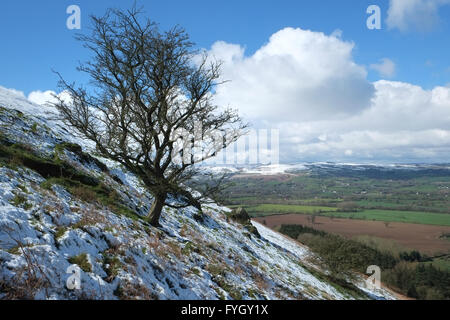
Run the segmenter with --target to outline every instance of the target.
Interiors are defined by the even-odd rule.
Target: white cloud
[[[41,91],[35,91],[31,92],[28,96],[28,100],[29,100],[34,103],[41,105],[47,104],[47,103],[51,102],[55,102],[55,98],[52,96],[56,94],[54,91],[49,91],[51,90],[43,92]]]
[[[55,103],[58,101],[55,97],[55,95],[60,97],[61,98],[65,101],[70,101],[70,97],[69,93],[64,91],[58,94],[55,92],[50,90],[46,91],[41,91],[37,90],[32,92],[28,95],[28,100],[36,104],[42,105],[46,105],[50,103]]]
[[[369,106],[374,90],[373,85],[366,79],[367,73],[364,67],[356,64],[352,59],[353,43],[344,41],[335,35],[329,36],[322,33],[290,28],[286,28],[274,34],[267,43],[251,56],[245,56],[245,50],[239,45],[216,42],[209,51],[217,58],[223,61],[223,80],[233,80],[221,86],[217,89],[217,102],[225,105],[238,106],[243,114],[253,119],[287,120],[308,120],[339,117],[360,112]]]
[[[280,158],[282,162],[301,161],[381,160],[430,162],[435,161],[448,161],[450,154],[450,87],[439,87],[429,90],[407,83],[382,80],[374,83],[368,82],[365,68],[353,62],[352,55],[353,44],[342,40],[334,35],[328,36],[321,33],[289,28],[279,31],[270,38],[269,42],[250,56],[246,56],[242,46],[221,42],[215,43],[209,51],[224,62],[224,79],[232,80],[217,89],[217,103],[238,108],[240,113],[256,127],[276,128],[280,129]],[[387,77],[395,73],[395,64],[386,59],[378,66],[379,71]]]
[[[342,38],[343,32],[341,29],[336,29],[332,32],[331,36],[334,37],[338,38]]]
[[[232,80],[217,88],[216,102],[220,105],[236,107],[246,120],[251,122],[254,128],[280,129],[280,158],[281,162],[302,161],[362,161],[366,160],[404,162],[447,162],[450,157],[450,86],[439,86],[429,90],[404,82],[381,80],[371,84],[367,79],[367,73],[363,66],[356,64],[352,58],[353,43],[344,41],[336,34],[331,35],[298,29],[287,28],[275,33],[268,42],[252,55],[246,57],[244,47],[219,41],[213,45],[210,52],[223,62],[223,80]],[[28,98],[41,103],[47,101],[51,92],[35,92]],[[393,74],[396,65],[390,68],[378,68],[386,75]],[[382,61],[384,67],[390,64]]]
[[[337,120],[322,120],[311,122],[302,122],[296,123],[288,122],[278,124],[283,136],[283,149],[282,158],[286,159],[294,157],[312,160],[326,160],[335,161],[349,158],[363,160],[371,159],[378,160],[434,162],[432,161],[448,161],[450,153],[450,87],[437,87],[431,90],[425,90],[420,87],[405,83],[381,80],[375,83],[376,93],[370,108],[366,109],[360,114]]]
[[[395,63],[391,60],[387,58],[382,58],[379,64],[372,64],[371,63],[370,68],[377,71],[381,76],[389,78],[393,77],[395,75],[396,67]]]
[[[434,29],[440,23],[439,8],[444,5],[450,4],[450,0],[390,0],[390,3],[388,11],[388,16],[386,21],[389,29],[398,29],[403,32],[413,30],[423,32],[428,32]]]

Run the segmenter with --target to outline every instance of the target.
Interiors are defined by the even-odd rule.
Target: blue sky
[[[447,162],[450,157],[450,43],[450,0],[354,0],[206,1],[164,1],[140,0],[137,5],[143,5],[147,16],[166,29],[178,24],[184,27],[197,45],[224,61],[224,79],[232,80],[217,91],[216,99],[219,104],[233,106],[257,128],[274,128],[280,130],[280,162],[314,161],[375,162]],[[75,70],[79,62],[88,59],[88,52],[73,38],[77,32],[89,34],[89,15],[103,15],[108,7],[129,8],[135,0],[90,1],[86,0],[55,0],[29,1],[3,1],[0,5],[0,86],[17,89],[35,103],[43,103],[51,91],[57,91],[57,78],[52,69],[61,73],[67,81],[83,82],[87,80]],[[68,30],[66,7],[77,4],[81,9],[81,30]],[[366,25],[368,5],[378,5],[381,10],[381,30],[369,30]]]
[[[447,37],[450,26],[450,7],[441,8],[441,24],[432,32],[426,33],[414,32],[405,34],[397,30],[388,31],[386,25],[388,1],[344,0],[340,1],[332,0],[230,1],[141,1],[149,17],[160,23],[163,29],[178,24],[185,27],[199,47],[209,48],[214,42],[220,40],[245,46],[247,54],[251,54],[265,43],[273,33],[285,27],[297,27],[319,31],[329,34],[338,29],[343,31],[343,39],[355,42],[354,58],[357,63],[368,66],[385,57],[389,57],[396,65],[396,73],[393,79],[418,84],[426,88],[450,82],[450,42]],[[82,32],[88,32],[90,14],[100,15],[109,7],[128,8],[134,1],[115,0],[109,1],[67,1],[55,0],[29,1],[2,1],[0,13],[0,37],[3,43],[0,55],[0,85],[21,90],[27,94],[31,91],[55,89],[56,77],[52,74],[51,69],[58,70],[71,80],[79,77],[74,70],[78,60],[86,60],[86,51],[72,38],[76,31],[66,29],[66,8],[72,4],[79,5],[82,11]],[[366,8],[371,4],[378,4],[382,11],[383,30],[368,30],[366,26]],[[380,76],[373,70],[369,70],[369,80],[376,80]]]

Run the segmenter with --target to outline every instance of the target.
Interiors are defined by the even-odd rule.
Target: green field
[[[450,226],[450,214],[445,214],[425,212],[407,211],[384,210],[376,209],[373,210],[365,210],[358,212],[353,212],[349,213],[345,212],[323,213],[323,215],[328,216],[332,216],[341,218],[345,218],[365,220],[369,220],[391,222],[398,222],[445,226]]]
[[[244,207],[252,217],[258,217],[279,214],[317,214],[330,217],[377,221],[410,223],[434,225],[450,226],[450,214],[444,214],[427,212],[407,211],[385,210],[379,209],[367,210],[363,210],[356,212],[338,212],[336,207],[314,206],[292,205],[266,204],[261,204],[259,205],[254,205],[244,206]]]
[[[251,216],[264,216],[276,214],[286,214],[290,213],[307,214],[315,214],[329,212],[334,212],[338,209],[334,207],[318,206],[294,205],[269,204],[260,204],[258,205],[253,205],[243,206]],[[239,207],[237,206],[230,206],[233,207]]]
[[[372,169],[363,171],[362,170],[342,169],[332,171],[319,169],[307,171],[281,179],[277,177],[267,178],[257,176],[251,177],[245,176],[241,177],[236,176],[224,191],[223,197],[226,201],[225,205],[256,206],[262,204],[337,207],[346,202],[351,202],[357,206],[359,210],[387,210],[413,212],[450,213],[450,169],[420,170],[382,170]],[[257,208],[263,212],[267,212],[267,207]],[[299,208],[300,212],[304,210],[311,211],[306,208]]]
[[[359,219],[392,222],[398,222],[450,226],[450,170],[445,166],[437,166],[433,169],[387,169],[367,168],[363,170],[355,170],[350,168],[329,166],[322,168],[312,168],[287,177],[236,176],[225,190],[223,196],[226,200],[225,205],[232,207],[243,206],[251,216],[265,216],[275,214],[295,213],[300,214],[316,214],[353,219]]]
[[[431,264],[435,267],[441,270],[445,270],[450,272],[450,259],[447,255],[446,257],[434,259],[430,262],[425,262],[424,264],[428,265]]]

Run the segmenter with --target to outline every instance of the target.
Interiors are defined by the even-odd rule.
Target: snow
[[[66,150],[61,156],[85,173],[100,179],[118,193],[122,202],[142,218],[131,219],[98,204],[84,202],[69,193],[63,186],[53,185],[50,191],[40,186],[45,178],[28,169],[0,166],[0,298],[12,298],[1,288],[9,288],[9,295],[39,299],[117,299],[122,298],[145,299],[348,299],[360,298],[338,290],[331,284],[314,276],[306,268],[310,263],[307,258],[312,255],[308,248],[259,224],[254,222],[262,238],[251,235],[239,224],[227,221],[226,214],[230,209],[213,204],[204,206],[204,221],[199,223],[195,218],[196,208],[176,209],[165,208],[161,219],[162,229],[153,228],[143,219],[151,206],[152,196],[147,192],[138,178],[113,161],[97,158],[109,167],[109,172],[102,172],[93,164],[80,161],[76,155]],[[12,142],[20,142],[31,146],[42,155],[52,155],[57,144],[66,141],[79,143],[85,152],[93,148],[90,144],[74,136],[59,122],[51,119],[43,108],[28,101],[16,92],[0,87],[0,132]],[[65,282],[74,275],[68,271],[71,258],[84,256],[91,268],[80,271],[81,289],[69,290]],[[25,200],[20,204],[14,203],[13,199],[19,195]],[[394,298],[383,292],[375,297]],[[111,176],[119,177],[123,184],[116,182]]]
[[[314,162],[310,163],[283,164],[261,165],[243,165],[234,167],[232,166],[218,166],[214,167],[210,166],[206,167],[210,172],[218,174],[221,173],[225,173],[262,176],[271,176],[283,174],[292,174],[317,169],[334,171],[343,170],[356,170],[363,171],[371,169],[382,170],[410,170],[408,171],[437,169],[444,170],[450,170],[450,166],[447,164],[388,164],[366,163],[341,163],[319,162]]]
[[[252,221],[252,224],[255,226],[262,237],[268,240],[272,243],[279,246],[279,247],[284,249],[295,255],[300,259],[302,259],[310,255],[308,248],[300,246],[298,242],[288,238],[283,235],[272,230],[255,221]]]

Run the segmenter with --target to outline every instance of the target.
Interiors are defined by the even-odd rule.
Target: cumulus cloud
[[[71,100],[70,98],[70,94],[69,93],[64,91],[58,94],[55,92],[50,90],[46,91],[41,91],[37,90],[32,92],[28,95],[28,100],[36,104],[42,105],[46,105],[52,103],[56,103],[58,100],[54,97],[57,96],[67,102]]]
[[[282,162],[307,161],[359,161],[370,160],[431,162],[436,161],[447,161],[450,154],[450,87],[439,87],[429,90],[407,83],[383,80],[372,83],[368,82],[365,69],[352,60],[353,43],[344,41],[335,35],[327,35],[315,32],[288,28],[275,33],[269,41],[252,55],[246,56],[243,46],[221,42],[215,43],[209,51],[224,62],[224,79],[231,80],[217,90],[217,104],[235,106],[256,128],[278,128],[280,132],[280,158]],[[380,64],[373,67],[386,77],[395,74],[395,63],[385,58]]]
[[[440,23],[439,8],[444,5],[450,4],[450,0],[390,0],[387,19],[386,22],[389,29],[398,29],[403,32],[413,30],[413,31],[428,32],[434,29]]]
[[[371,106],[360,114],[349,117],[345,119],[295,123],[289,122],[277,124],[283,137],[282,158],[291,162],[296,157],[306,160],[328,160],[333,161],[351,159],[365,160],[415,161],[424,162],[447,161],[450,154],[450,87],[437,87],[431,90],[424,90],[423,88],[406,83],[382,80],[375,83],[376,93]]]
[[[31,92],[28,96],[28,100],[32,102],[37,104],[42,105],[46,104],[50,102],[55,102],[56,99],[55,99],[53,95],[57,94],[53,91],[48,90],[44,92],[40,91],[35,91]]]
[[[396,67],[395,63],[391,60],[387,58],[383,58],[378,64],[372,64],[371,63],[370,68],[377,71],[381,76],[389,78],[393,77],[395,75]]]
[[[217,42],[211,47],[210,54],[223,62],[223,79],[230,81],[218,88],[216,98],[218,103],[238,106],[244,115],[254,119],[289,120],[310,120],[326,118],[338,118],[349,114],[358,113],[368,107],[374,92],[373,85],[366,79],[367,73],[364,67],[356,64],[352,58],[353,43],[341,40],[338,33],[328,36],[322,33],[290,28],[286,28],[272,35],[270,41],[250,56],[246,56],[244,48],[239,45]]]
[[[279,129],[279,149],[281,162],[322,161],[448,162],[450,154],[450,86],[439,86],[428,90],[412,84],[396,81],[381,80],[373,83],[368,81],[366,69],[354,61],[351,55],[355,44],[343,40],[340,34],[335,32],[331,35],[298,29],[287,28],[275,33],[264,46],[251,55],[246,55],[244,46],[217,41],[208,51],[217,59],[223,61],[223,80],[231,80],[216,89],[216,104],[238,108],[240,114],[252,124],[253,129]],[[396,65],[385,59],[375,68],[386,76],[394,74]],[[36,92],[28,98],[43,104],[51,98],[51,92]]]

